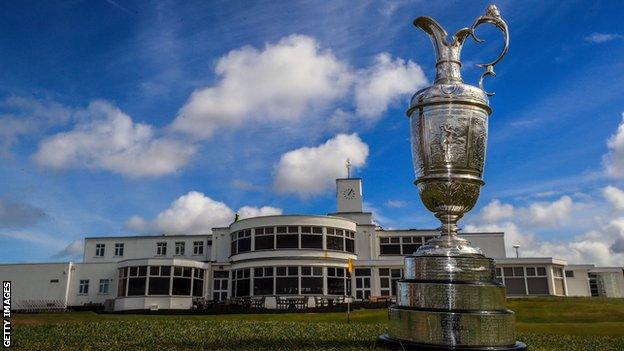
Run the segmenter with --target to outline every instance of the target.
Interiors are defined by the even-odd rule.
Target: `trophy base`
[[[388,332],[379,339],[388,343],[416,350],[526,350],[526,345],[517,341],[515,333],[515,314],[506,308],[505,286],[496,280],[494,260],[481,256],[476,257],[417,254],[405,257],[403,278],[397,282],[397,302],[388,309]]]
[[[526,344],[517,341],[514,345],[508,346],[445,346],[415,343],[405,340],[395,339],[386,334],[381,336],[377,339],[380,344],[393,349],[423,351],[523,351],[527,350]]]

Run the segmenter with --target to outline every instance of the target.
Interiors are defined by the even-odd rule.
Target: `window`
[[[327,267],[327,278],[328,294],[333,295],[345,295],[350,292],[345,292],[346,282],[345,274],[346,270],[343,268]]]
[[[51,278],[50,283],[59,283],[59,279],[52,279]]]
[[[401,237],[402,247],[402,254],[405,255],[410,255],[414,253],[422,244],[422,239],[423,238],[414,236],[415,237]]]
[[[128,290],[127,295],[132,296],[145,295],[146,293],[147,268],[147,266],[138,266],[136,267],[130,267],[129,271],[128,286]]]
[[[222,301],[227,299],[228,293],[229,271],[213,271],[213,289],[212,287],[213,295],[213,300],[218,301]]]
[[[122,257],[124,254],[124,243],[116,243],[115,246],[115,254],[113,254],[117,257]]]
[[[118,290],[117,295],[120,296],[126,296],[127,279],[128,273],[128,269],[129,268],[125,267],[119,269],[119,273],[118,278],[119,276],[118,282],[119,280],[118,286]]]
[[[291,295],[299,293],[299,281],[298,277],[299,273],[299,267],[295,266],[290,266],[288,267],[276,267],[276,294],[281,295]]]
[[[172,291],[172,295],[185,296],[191,295],[191,286],[192,268],[188,267],[174,267],[173,274]]]
[[[253,287],[254,295],[274,295],[274,267],[259,267],[254,269],[254,285]]]
[[[371,268],[356,268],[355,271],[356,286],[355,289],[356,295],[356,299],[361,300],[367,300],[371,294]]]
[[[292,226],[288,227],[277,227],[277,248],[299,248],[299,240],[298,227]]]
[[[156,255],[159,256],[166,256],[167,252],[167,243],[165,242],[158,242],[157,245]]]
[[[148,295],[169,295],[170,291],[171,270],[171,266],[150,266],[150,274],[148,290]]]
[[[238,232],[238,253],[248,252],[251,251],[251,232],[250,228],[245,230],[241,231]]]
[[[203,241],[194,241],[193,244],[193,255],[203,255],[204,251],[204,245]]]
[[[566,270],[565,273],[565,277],[568,278],[574,278],[574,271]]]
[[[274,228],[272,227],[266,227],[262,228],[255,228],[255,250],[271,250],[275,249],[275,242],[274,244],[275,239]]]
[[[192,295],[195,296],[203,296],[204,271],[203,269],[195,268],[194,267],[193,282],[193,291]]]
[[[99,294],[109,294],[109,289],[110,279],[100,279],[99,284]]]
[[[380,238],[380,255],[401,255],[405,256],[413,254],[417,250],[422,246],[424,240],[430,239],[432,237],[410,236],[404,236],[400,237],[384,237]]]
[[[380,240],[380,255],[401,255],[401,246],[399,237],[381,237]]]
[[[564,276],[564,272],[563,268],[559,267],[553,267],[552,270],[553,274],[554,290],[554,294],[560,296],[565,294]]]
[[[89,280],[80,280],[79,283],[79,295],[88,295],[89,289]]]
[[[380,284],[380,292],[382,296],[396,296],[397,283],[401,278],[403,273],[402,269],[396,268],[379,268]]]
[[[237,297],[244,296],[250,296],[250,268],[245,269],[240,269],[233,271],[232,281],[233,281],[232,287],[232,291],[233,295]]]
[[[185,242],[175,242],[175,255],[184,255],[185,253]]]
[[[354,253],[355,251],[355,233],[350,231],[345,231],[345,251]]]
[[[235,232],[236,233],[231,233],[231,255],[235,255],[237,252],[237,244],[238,242],[237,237],[237,233]]]
[[[327,250],[331,250],[344,251],[344,230],[340,229],[332,228],[327,228],[327,234],[326,238],[327,246]]]
[[[527,267],[519,266],[511,267],[496,268],[498,280],[504,282],[508,295],[549,295],[548,282],[545,267],[535,267],[529,266]]]
[[[105,244],[96,244],[95,252],[95,256],[98,257],[104,257],[105,253]]]
[[[322,267],[317,267],[301,266],[301,294],[323,294],[323,280]]]
[[[322,228],[318,227],[302,226],[301,229],[302,234],[301,235],[301,248],[319,249],[323,248]]]

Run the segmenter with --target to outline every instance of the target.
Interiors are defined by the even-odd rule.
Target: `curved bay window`
[[[299,267],[295,266],[290,266],[286,267],[276,267],[276,294],[281,295],[294,295],[299,293]]]
[[[277,234],[277,248],[299,248],[299,227],[295,226],[279,226],[276,228]]]
[[[301,248],[322,249],[323,245],[322,234],[323,234],[322,227],[318,227],[302,226],[301,229]]]
[[[254,286],[253,293],[258,296],[265,295],[274,295],[274,267],[261,267],[259,268],[254,268]]]
[[[330,295],[350,295],[350,279],[347,279],[346,269],[341,268],[327,267],[327,285],[328,289],[327,293]]]
[[[327,235],[326,239],[327,243],[327,250],[331,250],[342,251],[344,250],[344,231],[341,229],[331,228],[327,228]]]
[[[257,251],[283,249],[310,249],[339,251],[355,253],[355,232],[346,229],[317,226],[268,226],[242,230],[231,233],[231,255],[239,254],[253,251]],[[322,240],[325,234],[326,239]]]
[[[150,276],[148,290],[148,295],[170,295],[170,288],[171,266],[150,266]]]
[[[129,267],[129,273],[127,295],[130,296],[145,295],[146,282],[147,276],[147,266],[137,266],[135,267]]]
[[[323,294],[323,278],[322,267],[317,267],[301,266],[301,294]]]
[[[233,296],[239,297],[249,296],[251,292],[255,296],[290,295],[324,295],[324,280],[323,267],[317,266],[268,266],[233,270],[232,289]],[[351,290],[350,278],[345,268],[337,267],[327,267],[327,283],[329,295],[340,295],[342,296],[350,294]]]
[[[118,297],[128,296],[203,296],[204,274],[204,269],[198,268],[174,266],[137,266],[120,268],[119,272]]]
[[[255,228],[254,231],[255,246],[255,250],[271,250],[275,249],[275,240],[274,227],[264,227],[262,228]]]
[[[236,297],[246,296],[250,296],[250,268],[240,269],[233,271],[232,280],[232,295]]]

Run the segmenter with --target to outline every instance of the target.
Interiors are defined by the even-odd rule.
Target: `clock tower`
[[[362,198],[362,182],[361,178],[342,178],[340,179],[336,179],[337,193],[336,191],[337,203],[337,213],[363,213]]]

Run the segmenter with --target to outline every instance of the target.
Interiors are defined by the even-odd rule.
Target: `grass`
[[[46,314],[14,315],[14,345],[16,350],[189,350],[199,349],[220,350],[233,349],[256,350],[385,350],[376,343],[376,337],[386,331],[387,310],[359,310],[351,314],[351,322],[347,323],[345,313],[267,314],[202,316],[196,315],[100,315],[89,312]],[[532,351],[558,350],[581,351],[595,351],[624,350],[624,299],[566,299],[547,298],[509,300],[509,307],[517,312],[518,339],[527,343]]]

